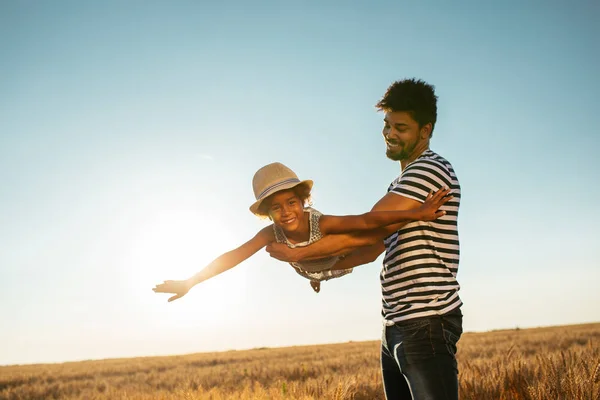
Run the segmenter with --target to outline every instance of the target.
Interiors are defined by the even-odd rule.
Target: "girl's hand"
[[[176,295],[169,298],[168,301],[170,302],[180,298],[187,294],[191,287],[190,283],[186,280],[166,280],[162,284],[156,285],[152,290],[157,293],[175,293]]]
[[[452,199],[449,188],[444,187],[432,195],[432,192],[429,193],[425,201],[417,210],[418,220],[427,221],[434,220],[446,214],[445,211],[438,210],[441,206],[447,202]]]
[[[320,291],[320,282],[318,281],[310,281],[310,284],[313,289],[316,293],[319,293]]]

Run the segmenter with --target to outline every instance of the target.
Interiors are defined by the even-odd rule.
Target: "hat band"
[[[300,180],[297,178],[292,178],[281,181],[269,186],[264,190],[257,196],[257,200],[261,200],[264,197],[271,191],[276,188],[289,183],[300,183]]]

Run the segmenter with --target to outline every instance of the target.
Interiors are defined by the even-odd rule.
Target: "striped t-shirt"
[[[459,240],[457,228],[457,221],[460,199],[460,185],[451,164],[442,157],[430,150],[426,150],[414,161],[406,166],[398,178],[389,185],[388,191],[423,203],[431,190],[436,191],[444,186],[450,187],[453,199],[441,207],[447,214],[433,221],[420,221],[408,223],[384,240],[386,251],[380,276],[382,289],[382,314],[386,321],[398,322],[411,319],[445,314],[463,304],[458,295],[459,285],[456,279],[459,261]]]

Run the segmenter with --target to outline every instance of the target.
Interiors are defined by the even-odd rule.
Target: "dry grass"
[[[0,367],[0,400],[35,399],[126,399],[135,400],[158,399],[341,399],[367,400],[383,399],[379,366],[379,342],[362,342],[329,345],[198,354],[182,356],[105,360],[70,363]],[[600,323],[563,327],[464,334],[459,344],[460,391],[462,399],[581,399],[600,400]]]

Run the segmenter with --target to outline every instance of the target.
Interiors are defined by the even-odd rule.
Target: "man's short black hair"
[[[426,83],[425,81],[413,78],[397,81],[390,85],[382,98],[376,105],[377,109],[386,112],[396,112],[401,111],[408,112],[415,121],[422,127],[428,123],[432,123],[432,134],[437,118],[437,96],[435,95],[434,86]]]

